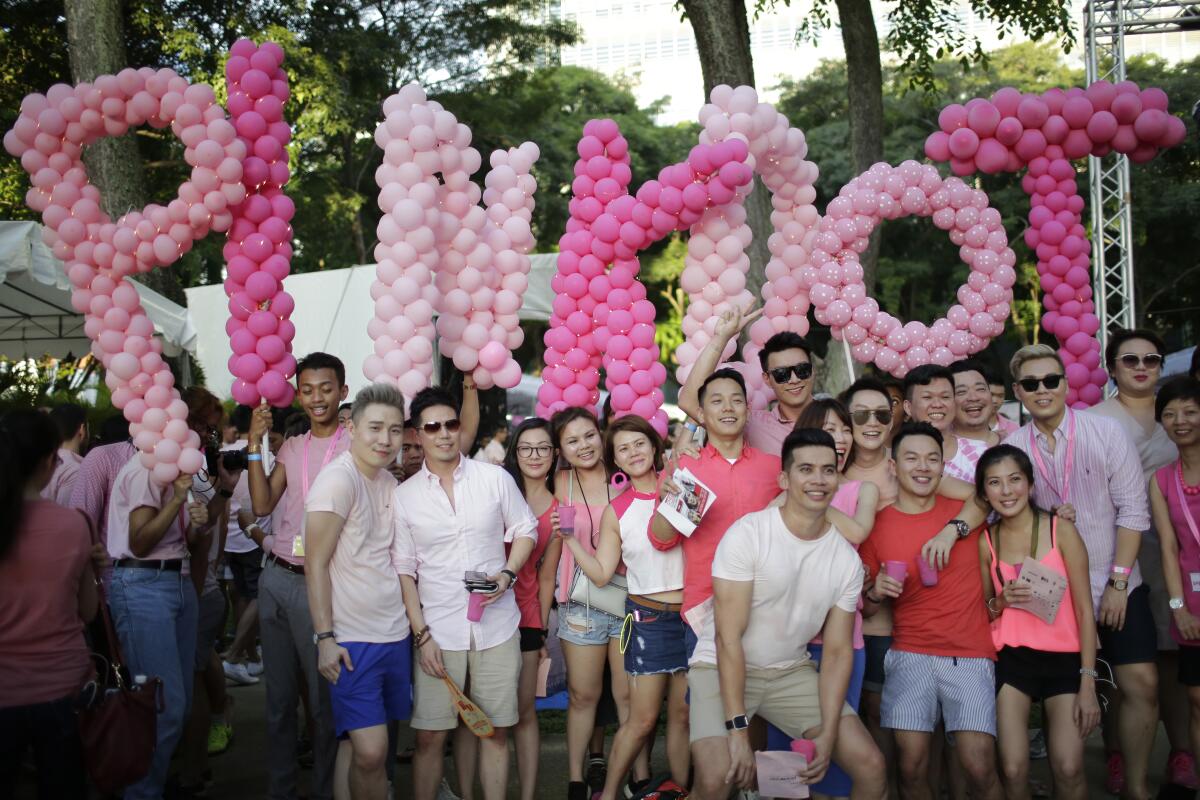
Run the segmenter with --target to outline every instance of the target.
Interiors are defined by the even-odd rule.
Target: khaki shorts
[[[780,669],[746,668],[744,703],[747,717],[761,716],[793,739],[801,738],[805,732],[821,724],[818,687],[818,673],[815,663],[808,661],[797,666]],[[717,667],[709,664],[697,663],[691,666],[688,673],[690,716],[690,741],[695,742],[704,738],[725,737],[727,733]],[[848,704],[843,703],[842,716],[856,714]]]
[[[517,687],[521,664],[519,634],[515,634],[507,642],[485,650],[457,651],[442,651],[443,663],[448,675],[487,716],[495,727],[512,727],[518,722]],[[410,724],[412,728],[424,730],[452,730],[458,725],[458,719],[448,688],[442,679],[428,676],[419,665],[419,656],[414,652],[413,678],[415,702]]]

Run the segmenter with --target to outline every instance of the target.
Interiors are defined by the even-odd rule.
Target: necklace
[[[1182,467],[1182,458],[1176,462],[1176,470],[1180,485],[1186,495],[1195,496],[1200,494],[1200,485],[1189,485],[1185,480]]]

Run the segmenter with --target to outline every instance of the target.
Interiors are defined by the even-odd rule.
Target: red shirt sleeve
[[[647,528],[647,535],[653,547],[659,551],[668,551],[677,546],[682,538],[681,534],[676,531],[671,539],[666,542],[660,541],[654,534],[652,529],[654,518],[657,514],[652,512]]]
[[[873,576],[877,574],[879,569],[879,559],[875,547],[873,538],[870,536],[860,545],[859,552],[860,556],[865,567],[867,568],[869,575]]]

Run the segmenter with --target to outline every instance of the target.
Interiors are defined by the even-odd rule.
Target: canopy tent
[[[338,269],[292,275],[285,279],[284,287],[295,299],[296,308],[292,318],[296,325],[296,335],[291,347],[298,358],[314,350],[335,354],[345,363],[351,395],[367,383],[362,371],[363,360],[374,350],[365,326],[374,313],[374,302],[370,295],[370,286],[375,277],[375,265],[369,264]],[[208,388],[221,397],[228,397],[233,378],[227,366],[232,353],[224,325],[229,315],[227,298],[221,284],[186,289],[188,305],[198,331],[196,357],[204,371]],[[550,285],[555,270],[556,254],[531,255],[530,282],[518,315],[522,321],[549,321],[554,295]]]
[[[42,226],[35,222],[0,221],[0,355],[12,358],[25,358],[81,356],[90,351],[90,341],[84,331],[84,316],[75,311],[70,302],[71,285],[64,271],[64,264],[54,256],[41,237]],[[164,344],[166,355],[178,355],[182,350],[194,353],[197,345],[197,334],[187,310],[136,281],[131,281],[139,293],[142,305]]]

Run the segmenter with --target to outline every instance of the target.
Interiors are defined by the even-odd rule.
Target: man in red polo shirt
[[[780,454],[763,452],[745,443],[744,435],[748,415],[745,382],[736,370],[725,368],[714,372],[698,387],[699,419],[708,433],[708,440],[698,457],[681,456],[678,467],[687,469],[715,492],[716,498],[691,535],[686,538],[658,513],[652,517],[649,534],[654,547],[663,551],[682,545],[685,562],[685,577],[682,611],[690,626],[687,632],[689,653],[694,649],[697,635],[713,625],[712,604],[712,562],[719,542],[734,521],[747,514],[765,508],[780,492],[777,479],[781,469]],[[674,486],[667,482],[664,491]]]

